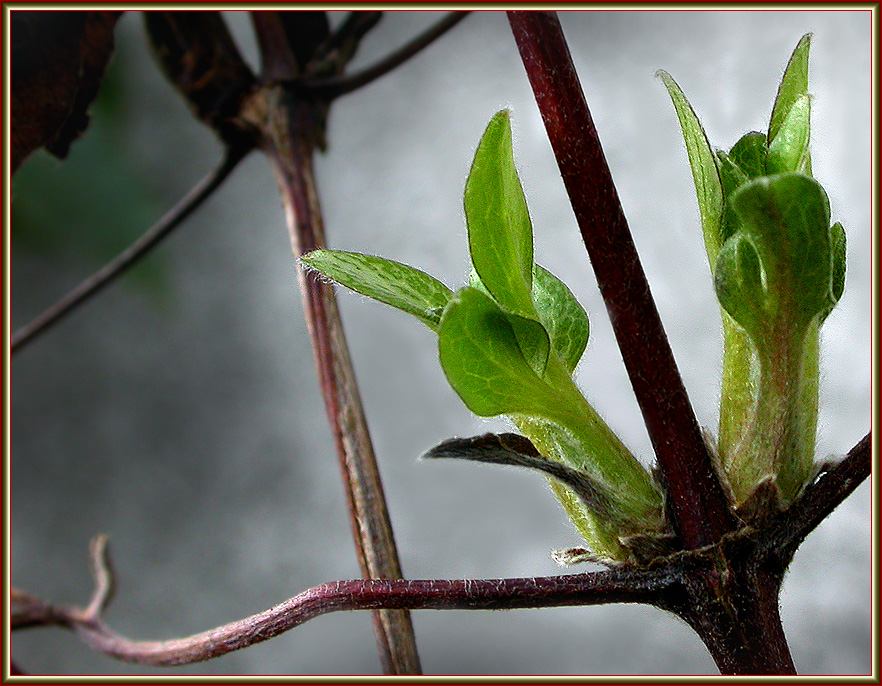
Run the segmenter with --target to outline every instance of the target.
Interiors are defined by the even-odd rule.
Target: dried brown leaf
[[[11,163],[13,173],[33,151],[43,147],[60,159],[66,156],[70,146],[89,125],[88,109],[97,94],[114,46],[113,30],[121,11],[15,11],[11,18]]]

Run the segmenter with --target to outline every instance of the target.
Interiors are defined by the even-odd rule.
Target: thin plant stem
[[[317,96],[328,98],[335,98],[352,92],[365,86],[390,72],[427,47],[454,27],[468,15],[470,11],[453,11],[425,31],[397,50],[391,53],[374,65],[349,75],[325,79],[318,79],[306,81],[298,86],[305,88]]]
[[[350,523],[363,576],[368,579],[403,578],[380,475],[333,289],[298,270],[306,320],[310,333],[318,378],[335,444],[347,498]],[[252,16],[264,67],[263,79],[267,82],[241,114],[259,132],[260,144],[276,172],[295,260],[308,251],[325,246],[324,229],[313,170],[313,154],[324,145],[324,122],[332,96],[305,96],[293,86],[300,78],[300,64],[281,16],[278,12],[255,12]],[[422,674],[410,613],[402,610],[384,610],[373,613],[374,634],[385,674]],[[343,43],[334,70],[342,70],[363,34],[356,24],[363,26],[374,23],[379,17],[373,14],[344,28],[349,34],[337,36]]]
[[[288,37],[278,11],[264,11],[250,12],[252,23],[259,45],[259,50],[261,57],[261,78],[266,81],[275,81],[289,76],[300,77],[300,67],[297,58],[288,44]]]
[[[312,341],[317,373],[335,443],[348,501],[351,526],[362,571],[366,579],[399,579],[403,577],[381,479],[333,288],[299,269],[305,313]],[[273,164],[284,206],[294,258],[325,245],[323,222],[313,171],[314,144],[310,136],[315,111],[312,104],[304,103],[279,88],[265,92],[266,119],[261,125],[263,148]],[[374,626],[385,673],[393,674],[421,674],[421,669],[410,615],[404,610],[382,610],[374,613]]]
[[[175,230],[181,223],[203,204],[225,180],[250,150],[249,147],[227,147],[221,163],[207,175],[155,224],[151,227],[133,243],[100,269],[86,279],[29,323],[16,330],[11,338],[10,351],[13,355],[78,308],[128,270]]]
[[[351,59],[365,35],[375,27],[383,17],[384,11],[351,11],[343,22],[315,52],[319,54],[332,57],[333,61],[338,64],[348,63]]]

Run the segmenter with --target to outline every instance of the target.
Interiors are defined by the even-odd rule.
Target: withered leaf
[[[16,11],[11,13],[11,164],[13,173],[33,151],[43,147],[60,159],[66,156],[71,145],[87,128],[89,120],[88,109],[97,94],[114,46],[113,31],[121,11]]]
[[[241,56],[219,12],[213,11],[153,11],[144,13],[144,20],[151,45],[166,76],[184,97],[198,118],[214,130],[226,141],[240,134],[234,120],[238,113],[241,99],[253,86],[255,77]]]
[[[521,435],[510,433],[497,434],[487,433],[477,437],[448,439],[426,452],[423,457],[428,459],[443,458],[456,458],[495,464],[523,467],[539,471],[563,483],[572,489],[594,513],[603,513],[611,511],[607,494],[589,476],[560,463],[552,461],[541,455],[529,439]]]

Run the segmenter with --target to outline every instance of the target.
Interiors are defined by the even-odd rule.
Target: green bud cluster
[[[680,121],[695,182],[705,242],[724,325],[723,381],[718,448],[720,462],[736,504],[745,505],[761,485],[774,487],[780,508],[790,503],[813,475],[818,403],[818,338],[820,326],[843,294],[845,271],[845,233],[839,222],[831,225],[829,201],[823,187],[812,177],[810,147],[810,97],[808,93],[808,63],[810,35],[804,36],[795,49],[780,84],[767,133],[749,132],[726,152],[712,149],[697,117],[679,87],[668,74],[661,72]]]

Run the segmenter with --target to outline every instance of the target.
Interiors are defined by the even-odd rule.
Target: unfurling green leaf
[[[696,190],[705,244],[710,264],[714,264],[722,244],[720,233],[722,218],[724,196],[716,159],[700,121],[679,86],[667,72],[660,70],[656,73],[663,81],[673,102],[679,120],[685,143]]]
[[[336,251],[317,251],[304,257],[301,263],[356,291],[414,315],[438,334],[440,364],[450,385],[470,410],[483,417],[506,415],[525,434],[449,441],[427,453],[429,457],[458,457],[487,462],[519,465],[545,472],[563,506],[600,560],[622,562],[645,558],[643,540],[664,540],[670,530],[664,516],[663,495],[655,480],[608,427],[575,385],[572,374],[586,348],[589,332],[588,317],[571,292],[559,279],[533,262],[532,229],[522,188],[514,165],[508,112],[502,111],[492,118],[477,150],[466,187],[465,204],[472,269],[469,285],[454,293],[438,281],[416,269],[381,258]]]
[[[720,232],[721,247],[739,230],[739,221],[730,201],[731,195],[737,188],[749,182],[751,178],[735,160],[731,152],[727,154],[718,150],[717,156],[721,179],[726,199],[724,207]],[[759,161],[754,158],[745,158],[741,161],[753,166]],[[766,150],[763,148],[762,153],[763,157],[762,162],[764,167]],[[711,262],[712,271],[715,263]],[[746,140],[746,136],[740,140]],[[733,150],[737,149],[737,143]]]
[[[767,174],[767,139],[765,135],[759,132],[752,131],[741,137],[728,153],[728,157],[741,169],[748,179],[754,179]],[[736,187],[727,186],[724,179],[724,189],[727,197]]]
[[[435,278],[415,268],[387,259],[357,253],[333,250],[317,250],[301,257],[301,263],[350,289],[415,316],[432,330],[437,331],[443,310],[452,295],[452,291]]]
[[[469,279],[469,286],[479,291],[493,301],[505,315],[510,324],[521,351],[530,366],[537,375],[542,376],[546,370],[551,350],[551,340],[548,332],[536,314],[529,318],[509,311],[495,300],[473,269]]]
[[[580,494],[579,503],[569,502],[566,490],[554,489],[579,528],[598,553],[612,559],[623,559],[628,553],[617,541],[619,536],[664,529],[661,494],[647,472],[603,422],[579,392],[560,360],[549,363],[549,377],[540,377],[525,358],[511,322],[511,316],[478,288],[466,287],[456,293],[445,311],[439,332],[439,357],[448,382],[471,411],[480,416],[509,415],[546,458],[584,474],[599,492],[607,494],[602,512],[597,498],[586,502]]]
[[[832,266],[832,294],[835,302],[839,301],[844,291],[846,270],[846,235],[843,226],[838,221],[832,225],[831,229],[832,255],[833,259]],[[829,311],[823,316],[826,317]]]
[[[794,102],[777,135],[770,143],[768,147],[767,174],[773,174],[793,171],[811,174],[810,151],[810,119],[811,103],[808,95],[803,95]]]
[[[521,352],[535,373],[539,376],[543,376],[547,368],[551,346],[550,337],[542,323],[533,318],[529,318],[509,312],[504,312],[513,330]]]
[[[717,297],[721,305],[734,320],[755,337],[761,336],[766,322],[768,305],[766,299],[762,281],[762,271],[756,250],[748,238],[740,233],[727,240],[719,254],[715,271],[715,286]]]
[[[494,301],[476,288],[464,287],[453,296],[443,315],[439,331],[439,357],[448,382],[470,410],[479,416],[486,417],[513,413],[540,414],[543,406],[556,400],[553,391],[537,374],[523,354],[518,338],[509,318]]]
[[[786,173],[758,179],[738,189],[732,196],[732,203],[745,232],[752,240],[761,259],[766,279],[766,290],[777,299],[776,306],[787,309],[793,325],[804,329],[813,318],[834,304],[832,286],[832,253],[829,203],[823,188],[811,177],[798,173]]]
[[[531,295],[533,267],[533,252],[532,229],[526,202],[513,160],[511,131],[508,110],[503,110],[495,115],[488,125],[477,150],[466,185],[464,203],[472,263],[482,282],[492,296],[505,310],[529,318],[535,318]]]
[[[722,309],[724,334],[723,377],[720,408],[719,454],[737,503],[751,498],[755,488],[771,487],[784,505],[792,500],[811,475],[817,418],[818,392],[818,328],[842,295],[845,276],[845,235],[840,224],[830,225],[830,207],[824,190],[812,177],[810,141],[811,98],[808,92],[808,64],[811,35],[803,36],[790,58],[775,99],[767,134],[749,132],[726,153],[718,151],[715,158],[723,201],[715,255],[708,240],[707,210],[710,166],[700,161],[708,149],[696,117],[671,79],[665,80],[681,121],[698,194],[704,234],[714,273],[715,289]]]
[[[528,318],[509,312],[499,302],[494,300],[506,314],[514,330],[523,354],[537,374],[542,375],[546,368],[549,352],[554,351],[569,373],[573,372],[586,348],[589,335],[589,321],[586,313],[567,286],[548,271],[539,265],[533,265],[532,298],[535,311],[534,318]],[[493,299],[492,295],[473,270],[468,284]]]
[[[768,134],[769,143],[774,141],[795,102],[801,97],[808,94],[808,64],[811,38],[810,33],[803,36],[792,53],[777,93],[771,116]]]
[[[837,270],[843,268],[844,236],[839,227],[829,227],[829,203],[821,186],[812,178],[796,171],[757,178],[736,190],[730,198],[741,228],[725,245],[717,265],[716,286],[721,305],[750,335],[758,353],[759,371],[758,396],[753,416],[737,446],[725,454],[730,484],[738,502],[746,502],[763,482],[771,478],[783,505],[793,500],[811,474],[817,414],[817,329],[841,293],[842,279]]]

